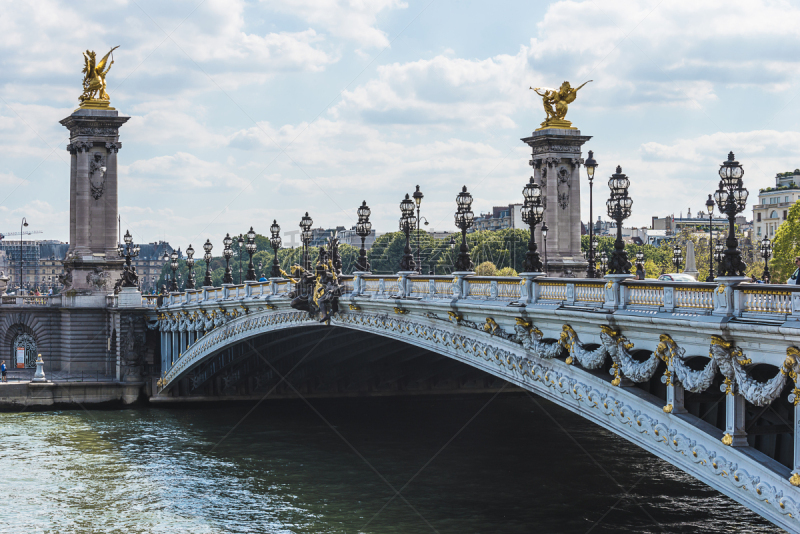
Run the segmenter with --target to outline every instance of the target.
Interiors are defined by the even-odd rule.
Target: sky
[[[138,243],[164,239],[181,248],[253,229],[264,235],[275,218],[286,233],[294,232],[306,210],[318,227],[353,226],[363,199],[371,206],[373,226],[379,232],[396,230],[401,198],[420,184],[428,229],[452,230],[456,195],[465,184],[473,195],[475,214],[522,200],[521,191],[531,173],[529,147],[521,142],[545,119],[541,101],[528,87],[589,83],[570,106],[567,118],[590,139],[584,146],[599,162],[595,183],[594,214],[603,214],[608,178],[619,164],[631,180],[632,216],[626,225],[649,226],[651,217],[699,211],[717,186],[719,166],[731,150],[743,165],[750,196],[747,217],[759,188],[773,186],[775,174],[800,167],[800,52],[800,2],[748,0],[513,1],[411,0],[152,0],[88,2],[39,0],[3,6],[0,26],[0,232],[16,232],[23,216],[42,239],[69,240],[69,174],[68,131],[58,123],[78,107],[85,49],[102,54],[119,44],[107,82],[112,106],[131,119],[120,129],[119,206],[123,232],[128,228]],[[581,192],[583,219],[588,220],[588,189],[584,178]]]

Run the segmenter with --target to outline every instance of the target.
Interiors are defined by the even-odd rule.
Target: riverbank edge
[[[62,408],[60,407],[121,405],[126,406],[139,402],[146,382],[65,382],[40,383],[28,382],[4,383],[0,385],[0,411],[14,411],[22,408],[45,407]]]

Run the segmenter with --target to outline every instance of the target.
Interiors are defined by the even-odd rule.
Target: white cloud
[[[248,182],[223,163],[203,160],[192,154],[184,152],[179,152],[171,156],[160,156],[144,160],[135,161],[129,165],[119,165],[119,172],[121,179],[130,184],[136,184],[137,189],[143,187],[152,193],[168,191],[173,192],[216,187],[229,188],[242,188],[247,186]]]
[[[376,28],[377,15],[385,10],[408,8],[408,4],[399,0],[297,0],[290,2],[279,0],[262,0],[263,4],[278,12],[290,14],[299,17],[308,22],[323,28],[334,36],[354,41],[367,48],[384,47],[389,46],[389,40],[386,33]]]

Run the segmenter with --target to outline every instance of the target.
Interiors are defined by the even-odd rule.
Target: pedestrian
[[[0,363],[0,371],[2,375],[2,382],[7,382],[7,368],[4,360],[2,363]]]
[[[787,282],[787,284],[796,285],[800,284],[800,256],[795,256],[795,262],[796,269]]]
[[[263,275],[259,278],[259,282],[264,282],[268,281],[266,277],[262,274]]]

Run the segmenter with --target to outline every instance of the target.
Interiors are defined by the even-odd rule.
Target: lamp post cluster
[[[247,273],[246,278],[247,281],[257,281],[254,264],[252,260],[257,248],[255,241],[256,234],[252,226],[251,227],[247,234],[246,233],[247,242],[245,246],[247,252],[249,256],[249,261]]]
[[[309,247],[312,237],[312,233],[311,229],[313,222],[307,211],[303,217],[302,217],[299,225],[301,229],[301,240],[303,247],[303,267],[306,271],[311,269],[311,261],[309,257]]]
[[[541,189],[539,185],[535,183],[532,176],[529,181],[525,186],[523,190],[524,203],[521,212],[523,222],[528,225],[530,234],[523,271],[527,273],[537,273],[542,272],[543,267],[537,250],[537,246],[535,240],[535,228],[542,220],[544,212],[544,208],[541,195]]]
[[[412,196],[416,205],[416,222],[417,244],[417,271],[421,274],[422,265],[421,258],[420,220],[420,210],[421,202],[424,196],[418,184],[415,191]]]
[[[356,263],[355,268],[356,271],[366,272],[370,272],[370,264],[366,256],[365,241],[367,237],[371,234],[372,225],[369,219],[371,211],[364,200],[357,211],[358,219],[356,226],[356,234],[361,238],[361,247],[359,251],[359,257]],[[419,192],[419,187],[416,188]]]
[[[760,249],[761,255],[765,262],[764,270],[762,277],[765,283],[769,284],[771,281],[771,276],[769,272],[769,260],[772,254],[772,244],[769,238],[765,236],[760,244]]]
[[[467,191],[467,187],[463,186],[462,191],[456,196],[457,209],[455,216],[455,225],[461,230],[462,236],[462,242],[460,246],[459,253],[454,267],[456,272],[467,272],[472,271],[473,266],[466,241],[466,233],[472,227],[474,219],[474,214],[471,210],[471,205],[473,201],[472,195]]]
[[[683,257],[682,250],[679,245],[676,244],[673,248],[673,254],[672,261],[675,268],[675,272],[679,272],[681,268],[683,261]]]
[[[628,260],[622,237],[622,222],[630,216],[631,212],[632,200],[628,196],[628,190],[630,183],[629,179],[623,174],[620,166],[617,166],[616,173],[612,175],[608,183],[612,194],[606,203],[608,216],[616,222],[617,230],[617,236],[614,245],[614,250],[608,264],[610,274],[628,274],[631,268],[631,264]]]
[[[587,278],[596,278],[595,261],[595,255],[597,242],[596,238],[593,234],[593,229],[594,225],[593,220],[593,179],[595,170],[598,165],[597,161],[593,158],[593,151],[588,152],[589,157],[584,163],[587,173],[589,184],[589,242],[590,244],[588,252],[588,265]]]
[[[743,169],[731,152],[719,168],[719,187],[706,203],[709,219],[709,252],[712,257],[708,281],[714,280],[714,260],[718,261],[718,275],[723,276],[743,276],[745,267],[735,234],[735,216],[744,210],[749,193],[743,186]],[[594,175],[598,164],[591,150],[585,164],[590,187],[588,266],[587,277],[630,274],[631,266],[622,236],[623,222],[631,216],[632,200],[629,196],[630,181],[619,165],[608,181],[610,195],[606,203],[608,216],[616,223],[616,237],[611,255],[599,251],[598,238],[594,232],[592,200]],[[548,229],[544,219],[545,205],[541,186],[531,177],[522,190],[524,201],[521,211],[522,219],[530,231],[523,269],[525,273],[542,273],[547,271],[546,240]],[[418,185],[412,195],[406,194],[400,203],[400,229],[406,238],[399,271],[408,273],[421,271],[422,265],[421,259],[420,210],[424,196]],[[456,197],[455,224],[461,232],[461,243],[454,264],[454,273],[472,272],[473,266],[466,236],[474,223],[473,198],[464,185]],[[354,271],[369,272],[371,268],[366,252],[365,241],[372,231],[371,210],[364,200],[357,210],[358,220],[355,226],[355,234],[361,238],[361,247],[354,267]],[[244,247],[249,257],[246,281],[257,281],[257,273],[252,259],[257,249],[255,232],[252,226],[246,235],[237,237],[240,250],[240,279],[241,275],[241,248]],[[300,221],[302,249],[302,266],[307,271],[311,269],[310,246],[313,236],[312,228],[313,222],[307,211]],[[270,277],[279,278],[281,274],[278,252],[282,244],[279,225],[274,219],[270,231],[270,244],[274,253]],[[714,243],[713,218],[715,204],[729,221],[729,230],[724,246],[721,242]],[[234,283],[230,262],[234,253],[231,246],[235,238],[227,234],[223,240],[225,264],[224,284]],[[211,266],[213,244],[208,239],[203,246],[206,271],[203,286],[212,286]],[[188,274],[186,288],[195,288],[194,250],[190,245],[187,251]],[[138,254],[138,247],[132,247],[130,233],[126,232],[125,241],[127,249],[120,245],[119,256],[126,255],[127,263]],[[168,257],[172,273],[170,290],[177,291],[178,253],[174,251]],[[760,253],[767,264],[772,254],[772,244],[766,236],[760,243]],[[676,271],[680,270],[685,260],[681,247],[675,244],[672,259]],[[541,224],[545,260],[542,264],[535,236],[536,227]],[[644,276],[644,251],[638,250],[635,256],[637,275]],[[411,243],[411,232],[417,230],[417,250],[416,259]],[[765,266],[763,278],[769,283],[770,278],[769,269]],[[450,249],[455,252],[456,240],[450,237]],[[259,273],[263,266],[259,262]]]
[[[187,280],[186,285],[186,289],[195,289],[195,280],[194,267],[195,261],[193,257],[195,251],[190,243],[190,245],[186,250],[187,257],[186,262],[188,269]]]
[[[280,236],[280,227],[275,219],[270,228],[271,237],[270,238],[270,244],[273,249],[274,254],[273,263],[270,274],[270,277],[275,278],[279,278],[281,274],[280,264],[278,258],[278,250],[282,244],[282,240]]]
[[[171,283],[169,289],[172,292],[177,292],[179,289],[177,277],[177,270],[179,265],[178,260],[179,260],[177,251],[173,250],[169,257],[170,261],[170,267],[172,271],[172,276]]]
[[[636,259],[636,264],[635,264],[637,272],[637,279],[645,279],[644,270],[645,272],[644,265],[644,253],[642,250],[638,250],[635,255]],[[639,273],[642,273],[641,278],[639,277]]]
[[[729,152],[728,158],[720,167],[719,172],[720,180],[718,190],[713,194],[721,213],[727,216],[729,223],[729,230],[726,242],[726,248],[719,266],[719,274],[724,277],[743,276],[746,266],[742,260],[735,233],[735,216],[745,209],[748,196],[748,190],[742,186],[743,167],[735,159],[733,152]]]
[[[414,217],[414,200],[413,202],[407,193],[400,204],[401,215],[400,222],[400,230],[405,234],[405,241],[404,254],[401,260],[400,267],[400,271],[410,272],[416,270],[416,266],[410,245],[410,233],[416,224],[416,220]]]
[[[231,247],[233,240],[228,233],[223,240],[223,256],[225,259],[226,264],[225,273],[223,277],[223,284],[233,284],[233,280],[232,273],[229,263],[230,260],[233,255],[233,251]]]
[[[140,250],[139,246],[133,244],[130,232],[127,229],[124,238],[124,245],[119,243],[118,252],[119,256],[125,259],[126,268],[130,271],[132,267],[131,259],[139,256]],[[131,287],[123,276],[123,286],[127,287]]]
[[[712,258],[714,258],[713,231],[713,215],[715,203],[710,193],[705,204],[709,215],[709,256],[710,260],[709,263],[709,274],[706,280],[708,282],[714,282],[714,262]]]
[[[206,271],[204,280],[203,285],[205,287],[212,287],[213,283],[211,273],[210,263],[212,259],[212,256],[211,252],[214,247],[208,238],[206,242],[203,246],[204,252],[204,258],[203,258],[206,263]]]

